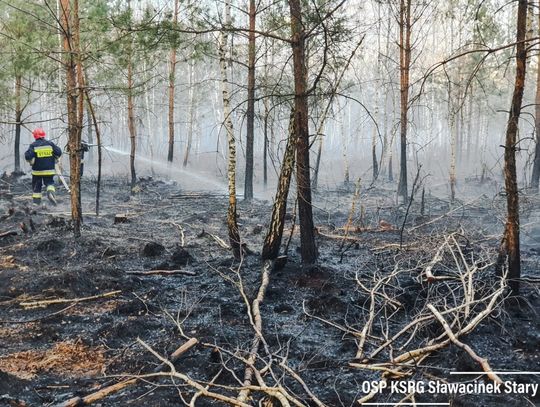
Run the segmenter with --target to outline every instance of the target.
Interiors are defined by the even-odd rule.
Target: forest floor
[[[239,265],[225,247],[227,197],[208,191],[184,191],[180,183],[143,179],[132,197],[124,180],[109,178],[103,184],[100,217],[93,214],[95,185],[90,179],[83,182],[84,225],[81,239],[74,239],[70,224],[69,201],[66,191],[60,191],[58,207],[33,208],[30,202],[30,180],[5,178],[0,183],[0,233],[13,232],[0,237],[0,406],[48,406],[89,395],[120,381],[152,372],[161,363],[143,344],[166,357],[192,337],[199,341],[175,362],[177,376],[147,377],[97,400],[95,406],[167,406],[188,405],[197,391],[184,375],[215,393],[235,398],[244,376],[245,364],[255,333],[247,311],[260,286],[262,264],[259,256],[272,203],[260,200],[238,203],[240,232],[251,252]],[[485,374],[451,374],[483,370],[464,349],[447,341],[444,329],[428,306],[439,310],[455,333],[497,372],[540,371],[540,292],[540,197],[523,195],[523,281],[520,301],[510,298],[494,269],[504,210],[504,197],[497,195],[494,185],[472,180],[462,186],[470,198],[450,204],[434,191],[426,191],[422,215],[419,191],[412,207],[396,206],[392,185],[383,185],[362,190],[356,199],[353,187],[319,191],[313,200],[320,255],[319,265],[308,269],[300,267],[298,229],[293,230],[286,266],[272,272],[261,310],[264,339],[256,366],[266,384],[287,393],[292,405],[352,406],[368,393],[365,380],[410,380],[416,383],[484,381]],[[418,388],[398,392],[387,389],[371,398],[371,403],[447,403],[453,406],[540,406],[540,396],[528,390],[520,394],[431,394]],[[249,405],[270,405],[270,395],[255,381]],[[540,383],[540,375],[500,374],[502,380],[519,384]],[[442,342],[440,349],[407,359],[411,351]],[[223,405],[209,397],[197,397],[192,406]],[[294,216],[291,201],[283,242],[289,239]],[[178,274],[141,275],[131,273],[152,270],[179,270]],[[43,300],[64,300],[49,304],[31,304]]]

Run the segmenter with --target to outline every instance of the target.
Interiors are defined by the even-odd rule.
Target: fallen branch
[[[125,380],[104,388],[87,396],[83,397],[75,397],[57,405],[53,407],[73,407],[89,405],[96,401],[104,398],[109,395],[117,392],[129,386],[138,382],[138,378],[134,378]]]
[[[136,377],[122,381],[99,390],[84,397],[75,397],[53,407],[73,407],[89,405],[108,396],[109,395],[115,393],[139,382],[140,378]],[[197,338],[190,338],[188,341],[175,350],[170,357],[170,361],[167,361],[171,364],[178,360],[182,355],[198,343]],[[167,363],[163,363],[154,369],[153,373],[161,373],[169,364]],[[145,346],[146,344],[139,339],[140,342]]]
[[[448,324],[444,318],[435,308],[432,304],[428,304],[427,307],[432,312],[443,327],[448,337],[454,344],[467,352],[471,357],[473,359],[480,364],[480,365],[490,379],[497,383],[502,384],[502,381],[497,374],[494,373],[489,364],[488,360],[477,355],[472,348],[468,345],[458,340],[458,339],[452,331]]]
[[[329,239],[334,239],[344,241],[356,242],[360,242],[361,240],[360,238],[356,237],[343,235],[335,234],[329,234],[322,232],[318,228],[317,233],[318,235]]]
[[[198,343],[198,339],[196,338],[190,338],[188,341],[179,347],[173,352],[169,358],[171,362],[171,363],[175,363],[182,355]],[[154,373],[160,372],[164,370],[167,366],[167,364],[163,363],[163,364],[154,369]]]
[[[184,275],[193,276],[197,275],[197,273],[193,271],[183,270],[150,270],[146,271],[126,271],[126,274],[137,275],[145,276],[152,275]]]
[[[76,306],[77,304],[78,303],[74,303],[60,310],[44,316],[25,320],[0,320],[0,324],[23,324],[32,322],[41,321],[57,315],[62,313]]]
[[[0,238],[2,238],[12,236],[18,235],[18,231],[16,230],[8,230],[10,231],[2,232],[0,234]]]
[[[205,386],[205,390],[209,390],[210,388],[215,382],[223,372],[223,369],[220,369],[218,372],[209,383]],[[203,394],[201,391],[197,391],[190,400],[189,407],[196,407],[195,403],[199,397]]]
[[[172,223],[173,225],[177,227],[180,233],[181,245],[181,247],[184,247],[185,245],[185,236],[184,229],[180,224],[173,222]]]
[[[369,393],[365,396],[358,400],[356,401],[361,405],[362,405],[372,399],[379,393],[379,389],[377,388],[375,388]],[[382,377],[381,381],[380,379],[380,385],[384,384],[382,383],[386,384],[387,380],[385,377]]]
[[[394,377],[395,378],[399,378],[403,377],[410,376],[410,374],[393,369],[389,367],[377,365],[374,365],[358,363],[351,362],[349,365],[351,367],[362,369],[377,371],[382,371],[386,373],[386,374]]]
[[[19,305],[25,308],[33,308],[46,307],[50,305],[59,304],[71,303],[75,303],[114,296],[122,292],[120,290],[113,291],[103,294],[86,297],[77,298],[71,299],[59,299],[45,300],[29,302],[21,302]]]
[[[263,302],[267,286],[268,286],[269,282],[270,271],[273,269],[274,261],[266,260],[263,266],[261,281],[257,296],[253,301],[251,307],[252,323],[255,330],[255,335],[252,342],[250,353],[247,359],[248,361],[248,366],[246,367],[243,385],[246,387],[239,393],[238,400],[241,402],[246,402],[248,398],[250,391],[248,387],[250,386],[254,372],[254,365],[256,360],[259,347],[262,337],[262,318],[260,312],[260,304]]]
[[[426,278],[428,282],[432,282],[436,280],[440,280],[448,277],[435,277],[432,272],[434,266],[443,260],[443,251],[445,247],[448,243],[448,238],[445,238],[445,240],[443,244],[439,247],[435,255],[426,267],[425,272]]]
[[[302,386],[304,390],[311,398],[311,399],[317,407],[326,407],[326,405],[319,399],[317,397],[310,389],[302,378],[292,369],[286,364],[284,359],[279,365],[281,367]]]
[[[198,237],[202,237],[206,236],[210,237],[215,241],[217,242],[219,246],[225,249],[230,250],[231,248],[225,241],[218,236],[210,233],[206,231],[203,229],[201,233],[200,233]]]
[[[177,372],[172,362],[160,355],[142,340],[138,337],[138,342],[153,355],[164,364],[170,367],[171,371],[167,373],[160,372],[143,376],[142,377],[146,378],[166,375],[175,377],[180,379],[190,386],[196,389],[204,396],[216,399],[238,407],[251,407],[250,405],[239,401],[233,398],[209,391],[204,386],[190,378],[190,377],[184,374]]]

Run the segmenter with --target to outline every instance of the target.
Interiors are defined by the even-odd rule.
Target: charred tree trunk
[[[82,96],[83,104],[86,99],[85,107],[86,111],[87,124],[88,128],[87,129],[87,142],[90,146],[94,145],[94,135],[93,133],[94,129],[91,109],[89,105],[89,102],[87,98],[87,89],[84,89]],[[94,152],[93,148],[89,148],[88,155],[88,163],[92,163],[94,159]],[[86,84],[89,82],[88,77],[85,70],[83,72],[84,83]]]
[[[407,171],[407,133],[408,121],[409,99],[409,77],[411,58],[411,0],[400,0],[400,7],[399,25],[400,33],[399,37],[400,59],[400,175],[398,187],[398,195],[402,197],[403,202],[407,202],[408,198]]]
[[[539,188],[540,178],[540,56],[538,56],[538,71],[536,81],[535,109],[535,124],[536,140],[532,174],[531,179],[531,187],[534,191],[538,192]],[[539,33],[540,31],[540,13],[539,15]]]
[[[507,216],[504,233],[501,244],[499,260],[508,259],[508,272],[509,286],[514,294],[519,293],[519,279],[521,275],[520,260],[519,202],[516,163],[516,152],[519,118],[521,112],[525,81],[527,50],[525,41],[528,0],[519,0],[517,20],[516,73],[514,90],[506,132],[504,159],[504,172],[507,201]]]
[[[67,111],[68,119],[68,143],[70,163],[70,187],[71,211],[74,233],[74,237],[80,237],[80,228],[82,220],[82,216],[80,204],[80,156],[79,152],[81,144],[81,134],[82,126],[79,125],[78,109],[81,104],[78,100],[79,93],[82,89],[82,84],[78,87],[77,80],[80,75],[77,74],[78,67],[80,68],[79,42],[78,3],[76,0],[71,4],[70,0],[61,0],[59,5],[60,7],[60,22],[62,34],[63,58],[64,68],[66,72]]]
[[[88,127],[87,132],[88,143],[91,147],[94,143],[94,138],[93,131],[94,127],[92,123],[91,111],[89,106],[86,106],[86,111],[87,123]],[[92,163],[94,155],[93,150],[92,148],[89,148],[88,155],[88,162]],[[88,79],[86,77],[85,79],[85,83],[88,83]]]
[[[14,173],[17,174],[21,173],[20,158],[20,147],[22,112],[21,98],[22,78],[20,75],[16,75],[15,82],[15,99],[16,104],[15,115],[15,129],[14,152]]]
[[[85,93],[89,115],[89,119],[91,119],[96,132],[97,146],[98,150],[98,169],[96,191],[96,197],[95,206],[96,216],[99,216],[100,198],[101,183],[102,171],[102,152],[101,135],[93,105],[92,104],[89,93],[87,88],[85,88]],[[90,123],[89,126],[93,126]]]
[[[278,256],[283,234],[287,204],[287,201],[292,173],[294,169],[297,141],[297,133],[294,127],[295,126],[294,111],[292,111],[289,122],[289,132],[285,151],[280,172],[277,189],[272,211],[271,221],[264,243],[262,251],[262,260],[275,260]]]
[[[229,240],[235,259],[241,259],[241,248],[239,231],[237,223],[236,173],[236,142],[233,129],[233,124],[231,119],[230,96],[228,73],[228,62],[226,56],[226,51],[228,43],[228,39],[227,28],[221,34],[221,40],[219,46],[220,67],[222,83],[222,97],[223,103],[224,125],[227,133],[228,151],[228,167],[227,171],[228,179],[228,183],[229,203],[227,215],[227,220]],[[230,0],[226,0],[225,5],[225,23],[226,27],[231,26],[230,4]]]
[[[246,164],[244,190],[244,199],[249,200],[253,198],[253,183],[254,161],[253,153],[254,145],[254,130],[255,108],[255,59],[256,55],[255,42],[256,14],[256,7],[255,0],[249,0],[249,26],[248,49],[248,85],[247,128],[246,151]]]
[[[174,153],[174,140],[175,136],[174,131],[174,122],[175,102],[174,98],[175,92],[175,76],[177,60],[177,53],[176,44],[173,44],[170,51],[169,70],[169,83],[168,87],[169,93],[168,116],[168,129],[169,133],[168,148],[168,154],[167,158],[168,162],[172,162]],[[173,20],[173,27],[177,27],[179,4],[179,0],[175,0]]]
[[[318,256],[315,240],[312,210],[312,203],[310,179],[309,148],[308,98],[307,91],[307,72],[305,50],[305,34],[302,18],[301,0],[289,0],[291,20],[291,41],[293,56],[295,90],[294,113],[294,127],[297,139],[297,149],[296,168],[298,203],[300,227],[301,249],[302,262],[307,265],[314,264]]]

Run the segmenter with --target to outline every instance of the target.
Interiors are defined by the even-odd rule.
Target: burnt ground
[[[245,367],[234,355],[247,356],[254,333],[239,288],[240,281],[248,299],[252,301],[260,285],[261,263],[259,254],[271,209],[271,201],[239,202],[239,228],[251,252],[239,266],[211,235],[226,239],[226,197],[210,192],[185,192],[178,183],[144,179],[133,197],[123,179],[105,180],[100,217],[92,213],[95,185],[90,179],[83,183],[84,226],[81,239],[73,239],[68,210],[68,197],[61,190],[59,207],[32,208],[29,198],[29,180],[2,179],[0,187],[0,232],[13,231],[16,235],[0,237],[0,405],[48,406],[92,393],[123,378],[151,372],[160,362],[137,342],[139,337],[161,355],[169,355],[190,336],[200,341],[175,363],[176,370],[205,385],[214,379],[213,391],[234,396]],[[314,198],[320,260],[318,267],[302,269],[298,252],[299,236],[293,233],[285,268],[273,271],[261,310],[267,349],[272,356],[272,374],[264,375],[270,386],[277,380],[303,405],[314,405],[304,387],[278,367],[283,359],[304,380],[306,385],[327,406],[350,406],[363,396],[362,382],[381,379],[381,372],[349,365],[353,362],[382,363],[389,360],[388,348],[369,361],[364,357],[419,314],[425,315],[427,302],[440,306],[461,302],[461,281],[427,283],[421,276],[443,241],[454,232],[454,239],[433,272],[455,276],[459,268],[476,267],[474,305],[468,320],[485,308],[487,301],[482,301],[500,285],[493,266],[502,227],[504,200],[487,186],[471,180],[472,199],[451,204],[426,191],[424,215],[417,200],[410,208],[400,249],[400,230],[407,207],[396,207],[390,184],[360,192],[347,239],[343,239],[355,188],[320,191]],[[539,197],[523,196],[525,243],[523,249],[524,280],[521,300],[501,296],[494,311],[461,340],[490,362],[492,369],[500,371],[540,371],[539,277],[540,249],[535,233],[540,215]],[[163,378],[138,382],[95,403],[102,406],[177,406],[189,401],[195,391],[179,379]],[[460,348],[450,344],[408,369],[410,380],[468,381],[481,376],[449,375],[453,371],[479,371],[479,366]],[[540,396],[509,394],[487,395],[448,395],[416,394],[415,402],[448,402],[453,406],[540,406]],[[444,333],[434,319],[401,337],[390,350],[394,356],[429,343]],[[383,284],[383,293],[397,302],[393,308],[376,301],[374,321],[366,339],[364,356],[356,359],[360,333],[369,320],[370,298],[369,287],[394,271],[396,275]],[[127,271],[185,270],[196,275],[168,275],[140,276]],[[71,301],[40,308],[27,308],[22,303],[46,299],[67,299]],[[524,383],[540,383],[539,375],[505,375],[503,379]],[[396,403],[408,394],[391,394],[387,391],[370,401]],[[284,239],[289,238],[293,216],[291,204]],[[78,302],[71,300],[114,292],[111,296]],[[219,405],[216,401],[200,397],[196,406]],[[266,350],[261,349],[259,367],[270,359]],[[255,391],[251,403],[258,406],[263,395]],[[115,222],[115,215],[125,215],[125,222]]]

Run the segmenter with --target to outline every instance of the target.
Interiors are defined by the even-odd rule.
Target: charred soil
[[[244,377],[245,363],[255,332],[250,321],[251,303],[260,285],[262,264],[259,255],[271,209],[271,201],[239,202],[239,225],[242,237],[251,251],[239,264],[225,247],[227,198],[216,193],[183,191],[177,183],[150,179],[142,180],[134,197],[123,180],[106,179],[99,218],[93,214],[95,185],[90,181],[83,182],[84,225],[81,239],[73,239],[67,195],[60,192],[58,207],[31,207],[28,180],[5,178],[0,193],[1,233],[14,232],[0,238],[0,405],[42,406],[59,404],[74,397],[83,397],[122,380],[152,372],[161,362],[140,344],[138,338],[165,357],[192,337],[199,341],[175,363],[176,370],[219,394],[236,397]],[[498,371],[540,371],[539,277],[540,251],[533,235],[523,247],[524,280],[520,299],[509,297],[493,267],[502,226],[499,220],[503,201],[486,193],[453,205],[429,193],[422,212],[416,201],[411,207],[406,226],[401,227],[407,208],[394,205],[392,188],[384,186],[361,192],[355,213],[349,214],[353,192],[349,189],[319,192],[316,198],[315,219],[320,257],[318,267],[303,269],[298,252],[299,235],[289,215],[283,243],[292,235],[285,266],[272,272],[261,310],[264,337],[256,364],[267,386],[281,386],[301,405],[351,406],[367,394],[361,384],[368,380],[464,381],[488,379],[481,375],[450,375],[454,371],[476,372],[482,369],[462,348],[450,343],[416,360],[403,358],[405,366],[388,364],[400,355],[447,339],[442,325],[428,312],[428,304],[442,312],[454,333],[471,323],[494,299],[493,310],[459,338]],[[187,405],[197,390],[178,377],[163,376],[145,379],[96,401],[102,406],[168,406]],[[459,406],[539,406],[540,396],[508,394],[458,395],[415,393],[412,400],[425,403],[436,402]],[[538,196],[524,197],[524,224],[532,222],[540,212]],[[412,395],[381,392],[370,401],[396,403]],[[540,383],[539,375],[506,375],[502,379],[523,383]],[[257,405],[273,398],[268,393],[253,389],[248,404]],[[198,397],[195,406],[218,405],[222,403],[209,397]],[[425,319],[388,342],[409,323],[425,315]],[[281,364],[295,372],[299,381]]]

